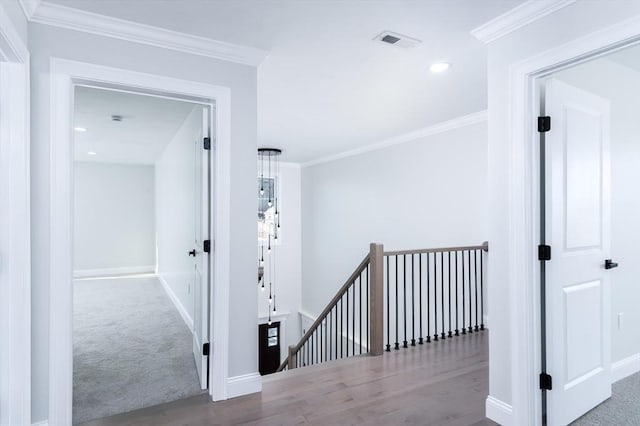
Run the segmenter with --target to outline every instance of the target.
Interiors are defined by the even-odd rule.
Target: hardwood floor
[[[376,357],[362,356],[275,374],[264,378],[262,393],[215,403],[210,402],[207,395],[187,399],[88,422],[84,426],[141,425],[233,425],[239,424],[260,425],[392,425],[467,426],[496,425],[484,417],[485,400],[488,393],[488,331],[484,331],[389,353]]]

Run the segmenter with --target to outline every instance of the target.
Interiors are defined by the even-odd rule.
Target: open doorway
[[[640,178],[640,121],[636,118],[640,103],[640,47],[632,46],[554,73],[541,82],[541,111],[551,122],[540,122],[541,140],[541,276],[543,280],[542,311],[542,371],[543,405],[547,403],[547,423],[551,425],[632,424],[640,424],[640,312],[637,308],[640,292],[637,282],[638,271],[636,242],[640,236],[640,192],[636,189]]]
[[[210,105],[176,99],[78,85],[74,92],[74,212],[73,291],[74,298],[73,365],[73,422],[77,423],[192,396],[204,392],[208,387],[209,368],[210,228],[211,184]]]

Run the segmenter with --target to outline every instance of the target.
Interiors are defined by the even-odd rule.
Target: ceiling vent
[[[384,31],[376,36],[374,39],[379,42],[385,44],[403,48],[409,48],[414,47],[421,43],[421,41],[417,39],[397,33],[389,31]]]

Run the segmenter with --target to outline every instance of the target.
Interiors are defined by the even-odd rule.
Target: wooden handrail
[[[318,317],[317,318],[309,329],[300,340],[297,345],[294,346],[296,352],[299,350],[313,333],[320,325],[353,283],[355,280],[363,271],[369,263],[369,255],[367,254],[355,270],[340,289]]]
[[[482,245],[472,246],[466,246],[450,247],[438,248],[422,249],[404,250],[384,252],[385,257],[386,256],[404,255],[417,254],[447,252],[459,251],[476,250],[483,250],[487,253],[489,249],[488,242],[484,242]]]
[[[489,247],[488,241],[480,245],[408,250],[391,251],[385,252],[382,244],[371,243],[369,252],[360,263],[302,337],[297,344],[288,347],[288,356],[275,371],[280,372],[286,368],[293,369],[297,368],[299,353],[312,337],[317,330],[326,320],[328,315],[336,308],[338,304],[363,272],[369,268],[367,309],[369,309],[366,321],[369,339],[367,345],[367,352],[374,356],[383,354],[384,344],[383,340],[384,334],[384,292],[383,287],[385,280],[383,276],[384,270],[383,262],[385,256],[396,256],[431,253],[439,253],[482,250],[488,253]],[[388,352],[391,344],[387,343],[386,348]],[[478,330],[477,317],[476,319],[476,331]],[[347,323],[349,311],[347,306]],[[342,343],[340,355],[342,358]],[[470,325],[469,332],[473,332]],[[482,323],[480,328],[485,329]],[[418,342],[422,343],[421,336]],[[355,331],[355,318],[353,327]],[[448,336],[451,337],[451,329]],[[405,347],[408,343],[404,341]],[[355,316],[355,306],[353,311]],[[482,289],[482,280],[480,284]],[[396,341],[396,350],[398,344]],[[347,348],[347,357],[349,352]],[[456,328],[456,336],[458,331]]]
[[[301,347],[305,344],[310,337],[321,324],[341,299],[357,278],[366,268],[370,263],[369,254],[367,254],[354,271],[325,308],[302,337],[297,344],[289,347],[289,353],[293,352],[297,353]],[[282,371],[287,365],[289,361],[289,357],[282,362],[277,371]]]

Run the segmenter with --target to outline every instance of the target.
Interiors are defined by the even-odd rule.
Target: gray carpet
[[[612,384],[612,397],[572,423],[572,426],[636,426],[640,425],[640,373],[638,373]]]
[[[107,279],[75,280],[74,285],[74,354],[73,419],[76,423],[176,400],[201,393],[192,352],[192,335],[156,277],[152,276]]]

